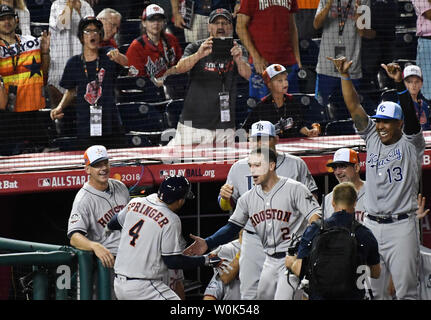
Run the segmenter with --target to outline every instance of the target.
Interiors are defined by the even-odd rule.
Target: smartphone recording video
[[[213,38],[212,54],[215,60],[227,60],[232,58],[230,51],[233,46],[233,38],[231,37],[228,37],[224,38]]]

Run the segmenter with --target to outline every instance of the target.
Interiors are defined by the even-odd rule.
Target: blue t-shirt
[[[422,128],[422,130],[429,130],[431,129],[429,116],[430,118],[430,108],[427,101],[422,97],[418,97],[421,103],[415,102],[414,103],[415,108],[418,119]]]
[[[417,117],[421,126],[423,131],[431,129],[430,120],[430,109],[429,102],[425,99],[421,93],[419,93],[417,98],[420,102],[420,103],[413,101]],[[398,99],[397,103],[400,104],[400,102]]]
[[[99,48],[99,62],[96,60],[86,63],[88,77],[85,72],[85,65],[82,59],[82,55],[76,55],[72,57],[67,61],[60,84],[64,89],[72,89],[76,88],[77,92],[75,106],[77,135],[80,137],[90,137],[90,105],[94,105],[97,99],[97,105],[102,107],[102,136],[116,134],[121,126],[121,122],[118,110],[115,101],[115,82],[121,70],[121,65],[112,61],[107,57],[107,53],[114,48],[107,47]],[[98,80],[99,86],[96,81],[96,72],[97,64],[99,64]]]
[[[377,241],[370,229],[362,225],[357,227],[355,234],[357,240],[359,261],[363,264],[370,266],[380,263],[380,258]],[[318,235],[320,226],[314,223],[308,226],[303,235],[299,244],[297,258],[302,259],[309,257],[311,252],[313,239]],[[334,212],[330,218],[326,219],[324,227],[328,228],[336,226],[345,227],[350,229],[354,215],[344,211]],[[358,295],[363,297],[364,291]]]

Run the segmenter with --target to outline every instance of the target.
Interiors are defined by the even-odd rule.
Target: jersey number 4
[[[130,228],[129,233],[129,234],[132,238],[131,242],[130,240],[130,245],[134,247],[136,243],[136,241],[139,237],[139,233],[141,229],[144,222],[143,218],[142,220],[141,218],[135,225]]]

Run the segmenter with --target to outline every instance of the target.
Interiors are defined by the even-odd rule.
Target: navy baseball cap
[[[0,17],[7,16],[14,16],[16,15],[14,9],[6,5],[1,5],[0,8]]]
[[[373,117],[372,115],[371,118],[378,119],[387,119],[402,120],[403,118],[403,113],[400,105],[394,102],[390,101],[384,101],[379,104],[377,108],[376,113]]]
[[[226,19],[231,23],[232,23],[233,19],[232,14],[227,10],[223,8],[219,8],[212,11],[209,16],[209,23],[213,23],[216,18],[220,16],[222,16]]]

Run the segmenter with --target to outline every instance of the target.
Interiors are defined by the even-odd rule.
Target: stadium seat
[[[36,152],[40,152],[50,144],[50,140],[55,136],[55,131],[53,127],[53,123],[50,118],[50,109],[42,109],[37,111],[21,112],[0,112],[0,145],[2,146],[0,149],[0,154],[3,155],[18,154],[22,152],[29,153]]]
[[[353,126],[353,122],[350,118],[345,120],[340,120],[332,121],[326,124],[324,131],[326,136],[347,135],[351,135],[356,134],[355,130]]]
[[[344,120],[350,118],[350,114],[345,104],[344,99],[341,92],[337,92],[329,96],[327,108],[328,112],[329,120],[335,121],[336,120]]]
[[[305,110],[304,115],[305,115],[304,120],[309,123],[317,122],[321,124],[321,125],[325,124],[328,120],[327,114],[324,106],[323,106],[315,99],[314,94],[297,93],[292,95],[295,101],[303,106]]]
[[[119,53],[126,54],[128,49],[130,45],[130,43],[125,43],[127,44],[123,44],[118,47],[118,50],[121,52]]]
[[[48,23],[49,21],[51,5],[53,1],[51,0],[26,0],[25,2],[28,9],[30,13],[31,22],[35,22]]]
[[[303,39],[299,40],[299,47],[301,59],[301,63],[304,65],[314,66],[314,68],[317,64],[318,57],[319,53],[320,39]]]
[[[237,93],[235,109],[235,126],[236,128],[240,128],[242,124],[245,120],[249,112],[250,108],[247,102],[248,102],[249,96],[249,82],[243,78],[238,76],[237,81]]]
[[[49,25],[46,21],[46,23],[38,22],[31,22],[30,24],[30,28],[31,34],[35,37],[40,37],[43,31],[48,31],[49,29]]]
[[[399,99],[398,97],[397,90],[395,89],[387,89],[389,90],[385,90],[381,95],[381,101],[390,101],[398,103]]]
[[[405,59],[412,60],[416,59],[417,43],[417,39],[416,34],[414,28],[397,28],[396,33],[396,39],[397,55]]]
[[[131,131],[127,133],[126,132],[127,143],[129,147],[151,147],[160,145],[160,139],[161,135],[160,132],[139,132]]]
[[[404,25],[405,27],[412,28],[416,27],[416,22],[417,18],[414,7],[411,1],[398,1],[398,17],[397,21],[399,25]]]
[[[376,110],[377,106],[380,102],[381,91],[375,90],[374,91],[366,92],[361,92],[357,94],[359,94],[360,102],[362,106],[368,115],[374,115]]]
[[[151,103],[165,101],[166,97],[163,88],[156,87],[148,78],[140,77],[118,77],[116,84],[116,88],[118,92],[117,99],[117,103],[127,103],[131,102],[140,101]]]
[[[123,123],[123,126],[126,132],[132,131],[149,132],[159,132],[164,130],[163,112],[165,108],[167,102],[156,103],[138,102],[131,102],[127,103],[116,103]]]
[[[125,19],[121,21],[121,24],[118,36],[119,40],[119,45],[128,44],[130,44],[134,39],[138,38],[141,34],[141,19]]]
[[[184,104],[184,100],[182,99],[177,99],[171,101],[167,103],[164,113],[164,117],[165,125],[166,128],[176,128],[179,120],[180,115],[183,109]]]
[[[184,74],[179,74],[168,76],[164,82],[165,91],[165,95],[167,99],[185,99],[187,92],[189,84],[189,80],[188,73],[182,73]]]
[[[298,71],[298,77],[299,91],[302,93],[311,94],[315,92],[315,90],[317,74],[315,70],[315,66],[305,65],[303,63],[303,65],[302,69]]]

